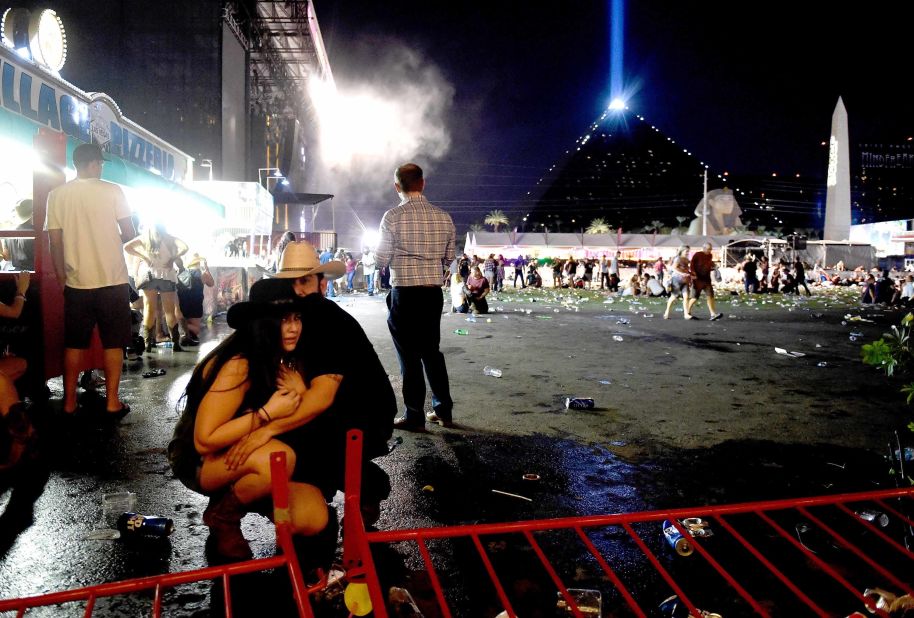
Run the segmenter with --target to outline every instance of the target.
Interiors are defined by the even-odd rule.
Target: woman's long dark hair
[[[276,381],[283,355],[281,332],[281,316],[267,315],[252,320],[237,329],[196,365],[188,384],[181,398],[184,402],[184,409],[196,411],[205,395],[210,391],[221,368],[234,357],[241,357],[248,361],[248,372],[246,380],[250,385],[240,409],[256,409],[265,404],[276,390]],[[242,380],[237,385],[229,388],[238,388],[246,381]]]

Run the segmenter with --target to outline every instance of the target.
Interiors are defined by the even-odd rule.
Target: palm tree
[[[679,225],[677,227],[677,232],[680,232],[681,228],[685,225],[682,225],[690,218],[687,216],[677,216],[675,217]]]
[[[663,223],[659,220],[655,220],[650,223],[651,232],[652,231],[658,231],[663,227]]]
[[[592,220],[588,228],[585,230],[587,234],[605,234],[610,233],[611,229],[610,227],[603,218],[597,218]]]
[[[475,233],[484,231],[484,227],[483,224],[477,223],[472,223],[469,227],[469,231]]]
[[[499,225],[503,225],[507,226],[509,224],[509,220],[505,213],[501,210],[498,209],[490,211],[485,218],[484,223],[493,226],[493,231],[497,233]]]
[[[756,228],[756,233],[760,236],[765,235],[766,233],[766,226],[762,225],[758,225]]]

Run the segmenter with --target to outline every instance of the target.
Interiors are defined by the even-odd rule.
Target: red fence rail
[[[789,595],[812,615],[834,616],[834,599],[825,598],[824,588],[803,590],[785,571],[785,565],[792,569],[800,563],[825,576],[847,591],[848,613],[863,606],[876,615],[887,617],[886,602],[876,593],[866,594],[874,582],[899,594],[914,595],[914,554],[886,529],[857,515],[865,509],[876,509],[894,519],[902,534],[914,522],[903,512],[914,496],[914,488],[716,506],[514,522],[366,532],[359,513],[359,474],[361,459],[361,435],[350,431],[347,453],[344,559],[350,579],[367,584],[376,618],[387,618],[388,611],[372,555],[372,546],[401,543],[413,543],[425,568],[438,613],[447,618],[454,615],[441,574],[429,551],[429,540],[463,539],[471,543],[507,617],[517,616],[508,590],[482,541],[487,537],[519,534],[528,544],[572,616],[586,616],[537,537],[542,533],[564,530],[572,531],[612,586],[618,602],[634,616],[646,616],[655,609],[646,610],[613,567],[613,560],[599,551],[592,538],[593,532],[611,527],[622,528],[648,563],[694,617],[702,614],[692,598],[693,592],[677,581],[661,558],[634,526],[653,523],[656,534],[661,535],[660,521],[669,520],[690,543],[697,555],[741,599],[742,614],[772,615],[772,593],[777,599]],[[860,561],[864,568],[851,571],[844,564],[834,564],[814,551],[784,528],[784,521],[799,519],[811,525],[824,539]],[[716,527],[716,538],[729,537],[729,551],[725,552],[718,542],[690,536],[681,519],[699,517]],[[759,589],[758,582],[741,581],[728,565],[749,563],[770,574],[776,590]],[[893,572],[871,556],[888,553],[894,553],[903,565]],[[838,531],[857,526],[867,535],[867,551],[855,545],[848,532]],[[771,538],[782,539],[793,555],[770,556]],[[750,540],[749,536],[759,537],[758,528],[767,531],[766,545]],[[742,555],[734,557],[734,546]]]
[[[152,615],[157,618],[162,615],[163,596],[167,590],[179,585],[221,578],[223,584],[226,618],[232,617],[231,577],[239,575],[274,569],[285,568],[291,581],[295,605],[300,618],[313,618],[314,614],[308,596],[326,585],[326,578],[311,586],[305,586],[302,572],[293,546],[289,524],[288,483],[286,479],[285,452],[271,453],[271,468],[273,483],[274,516],[277,544],[282,553],[277,556],[183,572],[140,578],[21,598],[0,600],[0,612],[15,611],[18,618],[32,608],[77,602],[86,602],[84,617],[92,616],[97,600],[101,598],[153,591]]]

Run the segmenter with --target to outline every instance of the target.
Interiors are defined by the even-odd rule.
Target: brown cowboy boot
[[[253,555],[250,547],[243,535],[241,529],[241,520],[248,511],[247,506],[240,502],[234,492],[232,487],[223,493],[212,497],[203,514],[203,523],[210,528],[210,536],[207,542],[220,557],[238,561],[253,559]]]

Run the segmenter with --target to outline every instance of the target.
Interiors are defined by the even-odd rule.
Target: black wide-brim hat
[[[227,322],[230,327],[236,329],[256,319],[267,317],[280,317],[290,313],[301,313],[304,307],[303,298],[296,295],[293,288],[293,279],[264,279],[253,283],[249,293],[249,300],[237,303],[231,306],[227,313]]]

